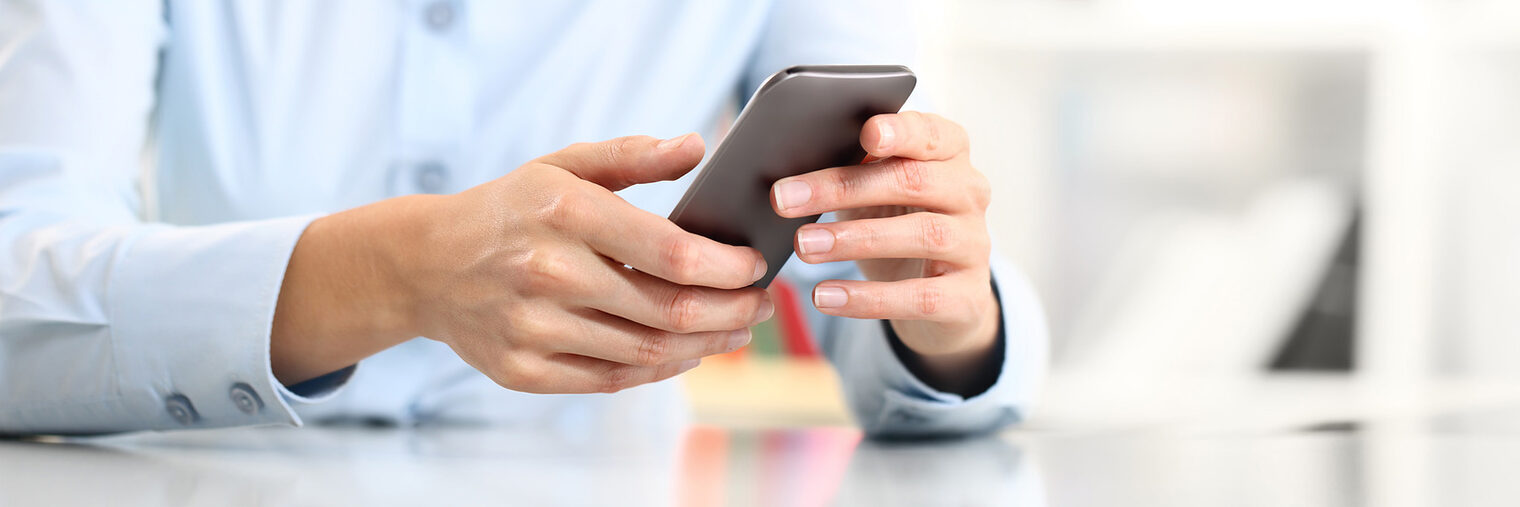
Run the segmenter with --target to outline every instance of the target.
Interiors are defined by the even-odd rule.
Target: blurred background
[[[1520,215],[1520,89],[1520,2],[1492,0],[954,0],[919,4],[922,89],[940,113],[965,125],[972,136],[973,160],[997,188],[990,223],[1001,252],[1030,274],[1045,301],[1052,331],[1054,375],[1031,427],[1159,423],[1252,400],[1278,420],[1327,410],[1260,386],[1264,376],[1352,391],[1363,402],[1329,409],[1356,415],[1513,399],[1520,368]],[[784,346],[760,347],[728,368],[700,368],[690,383],[700,418],[801,411],[825,421],[844,417],[831,390],[818,387],[828,373],[803,354],[789,353]],[[733,399],[767,399],[775,402],[753,412]],[[748,397],[731,396],[741,388],[757,393]]]

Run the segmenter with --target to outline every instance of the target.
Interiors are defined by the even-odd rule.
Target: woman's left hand
[[[859,142],[869,155],[864,163],[855,166],[828,168],[778,181],[772,188],[773,207],[782,217],[799,217],[835,211],[838,222],[808,224],[799,230],[794,242],[800,260],[809,263],[855,260],[869,281],[827,280],[813,288],[813,303],[823,313],[844,317],[888,320],[902,343],[920,357],[906,362],[931,386],[954,393],[986,388],[984,371],[996,345],[1000,310],[990,282],[990,244],[985,215],[990,199],[990,182],[970,164],[968,138],[962,126],[936,115],[916,112],[877,115],[866,121]]]

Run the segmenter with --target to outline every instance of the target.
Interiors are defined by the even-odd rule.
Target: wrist
[[[905,322],[891,321],[884,323],[894,352],[907,369],[927,385],[938,390],[969,397],[979,394],[990,388],[1001,374],[1004,352],[1001,306],[995,288],[989,288],[989,300],[981,313],[982,317],[971,331],[961,331],[958,336],[946,336],[954,332],[931,326],[922,326],[923,322]],[[960,343],[956,348],[923,351],[913,347],[908,343],[935,343]]]
[[[278,297],[270,340],[271,365],[276,378],[288,386],[335,371],[415,336],[414,300],[401,282],[406,275],[398,252],[405,252],[396,236],[406,229],[406,205],[385,201],[315,219],[303,233],[292,253]]]
[[[353,276],[362,278],[354,285],[365,288],[366,294],[356,300],[365,305],[373,326],[371,333],[397,343],[425,334],[425,326],[422,316],[425,297],[417,281],[427,275],[419,272],[422,245],[428,232],[435,229],[430,222],[433,213],[428,210],[444,196],[430,195],[410,195],[396,198],[353,210],[354,216],[348,218],[347,243],[356,268]]]

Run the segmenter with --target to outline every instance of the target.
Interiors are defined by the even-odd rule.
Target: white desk
[[[1443,416],[1433,412],[1424,416],[1321,421],[1318,428],[1278,429],[1183,426],[1088,429],[1031,427],[988,438],[906,444],[863,441],[852,428],[726,429],[703,425],[632,429],[622,434],[578,434],[548,429],[438,427],[410,429],[328,428],[262,428],[123,436],[63,443],[0,442],[0,505],[334,505],[345,504],[674,505],[1025,505],[1038,506],[1161,505],[1520,505],[1520,419],[1493,410]]]

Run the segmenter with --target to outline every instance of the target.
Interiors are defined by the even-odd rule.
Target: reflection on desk
[[[754,432],[733,432],[710,428],[695,428],[688,434],[681,477],[682,505],[915,505],[1042,505],[1039,479],[1032,478],[1017,447],[1002,438],[990,437],[922,442],[889,442],[862,440],[858,430],[829,428]]]
[[[1511,477],[1520,453],[1520,410],[1507,409],[1372,420],[1329,421],[1296,430],[1168,430],[1146,429],[1062,432],[1021,429],[1000,436],[910,443],[863,440],[857,430],[845,427],[741,430],[680,425],[588,431],[547,428],[420,427],[411,429],[350,427],[262,428],[135,435],[54,443],[0,441],[0,505],[337,505],[341,504],[680,505],[792,505],[1241,506],[1507,506],[1520,505],[1520,482]]]
[[[559,433],[476,428],[369,429],[361,428],[261,428],[141,435],[56,443],[0,442],[0,505],[150,505],[179,504],[332,505],[337,504],[694,505],[1040,505],[1040,486],[1016,445],[997,437],[918,443],[864,442],[857,430],[845,428],[734,431],[698,426],[592,437]]]

